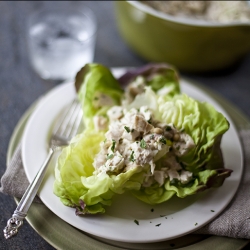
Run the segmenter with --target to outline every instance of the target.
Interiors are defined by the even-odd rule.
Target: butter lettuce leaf
[[[135,168],[123,173],[116,175],[109,175],[105,173],[97,175],[93,174],[94,170],[93,163],[95,155],[100,151],[100,144],[105,138],[103,132],[98,132],[88,129],[74,138],[69,146],[65,147],[59,157],[55,170],[54,194],[58,196],[64,205],[76,208],[76,214],[86,214],[105,213],[105,206],[111,205],[111,199],[116,194],[121,194],[128,190],[139,190],[144,177],[144,170],[141,168]]]
[[[82,134],[77,135],[71,142],[69,146],[65,147],[62,151],[58,159],[55,170],[55,180],[53,189],[55,194],[61,199],[62,203],[68,206],[74,207],[79,203],[79,199],[82,195],[88,191],[82,184],[81,180],[81,176],[92,176],[94,169],[93,164],[94,156],[99,152],[100,148],[100,142],[104,140],[104,133],[97,133],[90,131],[85,130]]]
[[[184,164],[186,169],[192,172],[196,172],[198,171],[211,161],[217,162],[215,163],[216,168],[223,168],[223,163],[218,152],[222,135],[229,129],[229,123],[226,118],[211,105],[205,102],[200,102],[184,94],[174,96],[171,100],[164,100],[164,97],[160,97],[158,101],[159,105],[159,111],[162,116],[162,121],[168,124],[172,124],[179,130],[184,130],[193,140],[195,144],[195,147],[188,151],[188,153],[180,157],[180,161]],[[210,163],[210,168],[213,168]]]
[[[195,146],[185,154],[178,157],[178,162],[180,162],[183,168],[193,173],[193,177],[191,181],[186,184],[182,184],[180,181],[176,180],[171,181],[167,178],[162,186],[157,183],[149,187],[142,187],[140,190],[132,192],[134,196],[143,201],[152,205],[164,202],[168,200],[174,195],[181,198],[201,192],[210,188],[216,188],[221,186],[226,178],[230,176],[232,171],[224,168],[224,164],[220,146],[222,136],[229,128],[229,124],[226,118],[219,112],[215,110],[213,106],[205,102],[200,102],[191,98],[184,94],[176,95],[172,98],[161,96],[157,96],[148,91],[142,94],[146,96],[151,94],[151,98],[157,99],[158,108],[157,117],[163,122],[167,124],[173,124],[175,128],[181,131],[184,131],[193,139]],[[161,158],[156,164],[156,166],[162,166]],[[138,96],[138,99],[144,99]]]
[[[226,169],[218,169],[210,170],[206,169],[206,170],[201,171],[194,175],[193,180],[187,184],[183,184],[177,180],[170,181],[169,179],[166,180],[163,186],[160,187],[158,183],[156,183],[150,187],[143,187],[139,190],[132,191],[132,193],[135,197],[144,202],[149,204],[154,205],[167,201],[175,195],[180,198],[184,198],[190,195],[193,195],[202,192],[211,188],[216,188],[221,186],[226,178],[230,176],[232,170]]]
[[[123,95],[123,91],[119,83],[108,68],[100,64],[91,63],[87,64],[77,73],[75,83],[75,87],[78,94],[78,97],[82,105],[83,113],[83,120],[86,126],[91,123],[91,119],[97,114],[106,116],[106,111],[111,107],[115,105],[119,105],[121,103],[121,99]]]

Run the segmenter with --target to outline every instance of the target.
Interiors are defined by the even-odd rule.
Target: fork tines
[[[59,125],[55,130],[53,134],[59,135],[66,138],[71,138],[76,134],[80,124],[82,117],[82,110],[79,101],[76,99],[74,99],[70,106],[68,108],[65,112],[62,118],[61,122],[59,122]]]

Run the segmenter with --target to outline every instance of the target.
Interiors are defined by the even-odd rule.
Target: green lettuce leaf
[[[134,196],[143,201],[150,204],[157,204],[169,200],[174,194],[181,198],[198,193],[210,188],[221,186],[226,178],[229,177],[232,171],[228,169],[224,169],[224,163],[220,147],[221,137],[229,128],[229,124],[227,120],[222,114],[215,110],[213,106],[207,103],[198,101],[191,98],[184,94],[180,95],[176,95],[171,99],[168,97],[159,97],[148,91],[141,96],[137,96],[138,100],[133,101],[137,104],[139,100],[143,100],[144,96],[150,95],[151,99],[157,99],[157,104],[153,104],[157,107],[158,103],[158,112],[156,111],[157,116],[163,123],[172,124],[179,130],[184,130],[193,140],[196,146],[186,154],[178,158],[178,160],[185,169],[193,173],[193,180],[186,184],[182,184],[177,180],[170,181],[168,178],[162,187],[157,183],[149,187],[142,187],[140,190],[131,192]],[[162,166],[162,157],[156,164],[156,169]]]
[[[92,176],[94,169],[93,164],[94,156],[99,152],[100,148],[99,143],[104,140],[104,133],[94,133],[96,132],[86,130],[81,134],[77,135],[72,141],[71,144],[63,149],[58,159],[55,170],[55,180],[53,189],[55,194],[60,197],[63,204],[68,206],[75,207],[79,202],[79,198],[82,194],[87,192],[87,190],[82,184],[81,180],[81,176]]]
[[[230,176],[232,170],[226,169],[219,169],[211,170],[208,169],[201,171],[194,175],[193,180],[188,183],[189,184],[184,184],[180,183],[176,178],[171,182],[168,178],[161,188],[158,183],[156,183],[150,187],[142,187],[140,190],[132,191],[132,193],[135,197],[144,202],[153,205],[161,203],[167,201],[175,195],[180,198],[184,198],[190,195],[193,195],[204,191],[211,188],[216,188],[221,186],[226,178]]]
[[[61,200],[63,204],[72,207],[76,207],[76,214],[84,214],[88,213],[92,214],[105,212],[105,206],[110,205],[113,195],[117,194],[121,194],[128,190],[139,190],[144,177],[144,170],[141,168],[135,168],[123,173],[116,175],[109,175],[105,173],[97,175],[93,175],[94,170],[93,163],[95,155],[100,151],[100,144],[105,138],[104,133],[95,131],[90,129],[87,129],[81,134],[75,137],[69,146],[65,147],[59,157],[55,172],[54,192]]]
[[[172,124],[179,130],[184,130],[193,140],[195,144],[195,147],[191,149],[188,153],[180,157],[180,161],[185,165],[186,169],[192,172],[197,172],[206,164],[212,160],[216,162],[216,168],[223,168],[223,161],[220,161],[218,151],[222,135],[229,129],[229,123],[226,118],[211,105],[205,102],[200,102],[191,98],[184,94],[180,95],[176,95],[170,100],[165,101],[163,96],[158,99],[159,105],[159,111],[162,115],[162,121],[168,124]],[[211,165],[210,168],[214,168]]]
[[[173,190],[167,190],[164,186],[160,187],[158,187],[160,186],[156,183],[149,187],[143,187],[139,190],[131,191],[132,192],[130,193],[138,199],[148,204],[153,205],[159,204],[164,202],[170,199],[176,192]]]
[[[78,95],[80,101],[82,105],[83,113],[83,120],[86,127],[91,123],[91,119],[97,114],[106,116],[106,111],[112,106],[121,104],[120,103],[123,95],[123,91],[118,81],[114,77],[111,72],[108,68],[100,64],[90,63],[92,64],[87,64],[78,72],[76,76],[75,85]],[[103,94],[107,101],[103,102],[100,101]]]

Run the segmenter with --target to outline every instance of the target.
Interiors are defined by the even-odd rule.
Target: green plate
[[[155,250],[166,249],[164,250],[171,249],[194,250],[204,249],[202,250],[221,249],[234,250],[241,249],[250,242],[249,240],[231,238],[205,235],[191,234],[175,239],[163,242],[149,243],[127,243],[108,240],[93,236],[76,229],[61,219],[49,210],[45,205],[38,203],[33,203],[26,218],[28,222],[40,236],[46,240],[50,244],[57,249],[68,250],[81,250],[85,249],[90,250],[114,250],[123,249],[144,250],[151,249]],[[206,91],[206,93],[213,97],[228,113],[234,121],[236,126],[240,128],[250,124],[249,120],[240,111],[227,101],[206,88],[195,83],[194,84],[198,87]],[[17,146],[20,142],[26,123],[36,106],[37,102],[36,101],[24,114],[16,126],[10,140],[7,155],[7,164],[8,164]],[[18,203],[18,198],[14,200]]]

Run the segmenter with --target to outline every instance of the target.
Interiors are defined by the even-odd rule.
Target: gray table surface
[[[29,64],[25,40],[25,25],[28,15],[35,10],[44,6],[48,7],[58,5],[79,5],[84,4],[90,7],[95,13],[98,20],[98,30],[95,57],[94,61],[112,67],[141,66],[148,62],[137,56],[125,43],[120,36],[116,23],[114,9],[114,3],[111,1],[95,1],[73,2],[66,1],[62,2],[42,1],[0,1],[0,111],[0,178],[3,174],[6,167],[6,156],[9,140],[15,126],[25,111],[37,98],[57,85],[58,83],[42,80],[33,72]],[[194,80],[210,88],[231,102],[250,118],[250,53],[242,62],[229,69],[218,72],[206,74],[195,74],[180,72],[181,76]],[[6,241],[0,232],[0,250],[11,249],[26,250],[33,249],[54,249],[30,227],[26,220],[24,226],[17,236]],[[12,197],[0,193],[0,229],[2,230],[6,224],[6,220],[10,217],[16,206]]]

